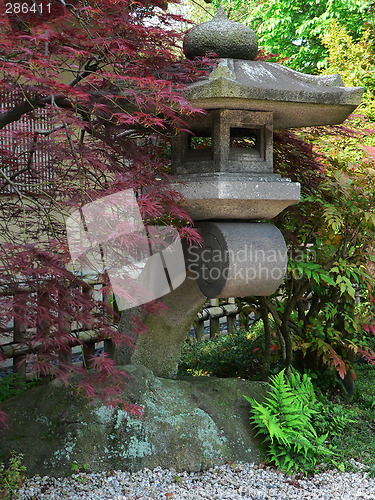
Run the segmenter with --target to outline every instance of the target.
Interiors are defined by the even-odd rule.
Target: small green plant
[[[77,464],[79,463],[75,461],[73,461],[69,473],[69,475],[76,474],[78,475],[76,478],[78,481],[85,482],[86,480],[86,478],[79,475],[79,474],[80,473],[84,472],[88,472],[88,465],[85,463],[81,465]]]
[[[11,500],[15,499],[20,498],[19,490],[23,483],[25,478],[25,474],[26,468],[22,463],[23,455],[19,454],[12,453],[7,464],[1,463],[0,466],[0,500]]]
[[[88,467],[86,463],[80,465],[75,461],[74,461],[71,466],[71,469],[70,469],[72,473],[86,472],[88,469]]]
[[[367,470],[368,477],[372,479],[375,478],[375,467],[369,467]]]
[[[259,403],[254,399],[244,396],[252,404],[252,413],[251,420],[259,434],[263,435],[269,461],[275,464],[283,471],[299,470],[306,474],[315,470],[319,460],[330,458],[335,454],[324,445],[329,433],[319,436],[313,425],[313,417],[317,412],[318,403],[310,377],[306,373],[302,376],[296,371],[292,370],[289,380],[283,369],[280,373],[270,378],[271,389],[263,403]]]
[[[347,409],[341,404],[336,404],[321,396],[317,405],[317,412],[313,417],[313,424],[315,429],[319,429],[320,433],[328,432],[331,440],[332,437],[341,437],[349,428],[350,424],[354,424],[356,422],[349,417]]]

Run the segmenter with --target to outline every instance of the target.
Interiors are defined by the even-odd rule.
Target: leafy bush
[[[25,472],[26,468],[22,463],[23,455],[21,454],[17,455],[13,453],[11,456],[7,465],[3,463],[0,464],[0,499],[5,500],[9,500],[13,499],[20,498],[18,490],[22,486],[25,476]]]
[[[263,403],[259,403],[254,399],[244,396],[252,404],[252,413],[251,420],[260,435],[264,436],[263,442],[266,446],[269,460],[284,471],[299,470],[305,473],[315,470],[316,465],[320,459],[333,456],[333,452],[324,445],[329,433],[318,436],[313,424],[313,418],[318,412],[319,406],[311,379],[307,374],[301,375],[295,371],[291,371],[290,380],[285,376],[285,369],[278,374],[270,378],[271,390]]]
[[[247,331],[241,331],[213,338],[209,340],[196,341],[191,345],[185,344],[182,350],[180,361],[179,370],[180,375],[208,375],[220,377],[238,377],[245,378],[259,376],[261,372],[261,358],[263,337],[258,332],[252,333],[252,329],[250,333]]]

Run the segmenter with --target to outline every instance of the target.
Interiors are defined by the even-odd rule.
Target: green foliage
[[[0,402],[6,399],[15,395],[20,394],[30,388],[38,384],[40,381],[36,379],[27,382],[21,375],[15,374],[9,374],[0,379]]]
[[[328,57],[324,64],[324,73],[332,73],[336,72],[340,74],[346,86],[364,86],[367,91],[373,91],[375,87],[374,54],[372,38],[373,38],[372,28],[368,27],[364,30],[360,39],[355,39],[349,33],[345,26],[334,20],[332,20],[328,30],[322,35],[321,39],[322,43],[328,52]],[[367,98],[361,109],[363,112],[369,103]]]
[[[354,40],[359,40],[367,23],[371,21],[371,2],[360,0],[332,0],[328,2],[324,0],[262,0],[258,1],[230,0],[213,0],[210,10],[211,12],[221,4],[229,14],[230,19],[246,24],[257,32],[259,40],[259,45],[269,53],[276,54],[281,58],[286,58],[285,64],[303,72],[315,73],[326,64],[328,53],[327,47],[323,44],[321,38],[329,29],[332,21],[336,21],[343,26]]]
[[[341,437],[349,430],[349,426],[356,422],[348,416],[347,409],[341,404],[335,403],[324,398],[323,400],[320,400],[317,406],[317,412],[314,416],[313,420],[313,424],[316,429],[319,429],[320,433],[329,433],[329,437]]]
[[[314,426],[322,426],[322,432],[330,431],[329,440],[330,445],[340,456],[340,461],[345,464],[345,470],[348,470],[349,464],[352,459],[367,466],[370,474],[375,471],[375,433],[374,410],[371,406],[374,399],[375,389],[375,367],[367,364],[355,365],[355,370],[358,375],[358,379],[354,387],[354,395],[352,403],[342,403],[338,397],[331,394],[329,398],[324,394],[317,393],[322,410],[314,418]]]
[[[10,500],[20,498],[19,489],[22,485],[25,477],[25,472],[26,468],[22,463],[23,455],[13,453],[10,458],[7,464],[1,463],[0,466],[0,499],[5,500]]]
[[[179,368],[179,375],[208,375],[220,377],[237,377],[246,378],[255,374],[260,374],[260,354],[262,351],[262,334],[261,325],[259,325],[255,331],[241,331],[221,336],[208,340],[197,341],[192,344],[185,344],[182,350]]]
[[[360,131],[334,127],[308,129],[300,133],[284,132],[275,135],[275,147],[274,162],[277,171],[302,184],[302,200],[296,207],[290,207],[277,217],[276,223],[284,235],[289,249],[287,278],[273,297],[266,298],[267,312],[273,317],[276,331],[281,341],[281,353],[285,367],[293,362],[293,351],[300,351],[305,357],[305,366],[316,371],[327,369],[337,370],[342,380],[348,370],[352,371],[353,355],[361,354],[374,363],[375,353],[369,344],[365,328],[369,329],[363,316],[356,314],[356,294],[363,300],[368,300],[368,290],[374,286],[374,280],[368,274],[369,251],[375,238],[374,224],[375,194],[373,187],[375,180],[375,170],[370,167],[370,159],[358,145],[363,136]],[[257,305],[258,297],[246,297],[247,303]],[[355,143],[358,151],[354,157]],[[346,139],[349,144],[341,147]],[[356,163],[348,160],[355,159]]]
[[[302,378],[298,372],[292,371],[289,380],[285,374],[283,369],[278,375],[272,376],[270,380],[271,390],[262,404],[251,398],[245,397],[252,404],[252,413],[251,420],[260,435],[264,436],[264,442],[269,460],[284,471],[299,470],[305,473],[315,470],[318,462],[324,458],[332,457],[333,453],[324,444],[328,434],[318,435],[313,425],[313,418],[316,414],[318,405],[310,377],[304,373]]]

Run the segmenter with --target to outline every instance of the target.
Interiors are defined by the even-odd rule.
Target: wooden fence
[[[17,319],[23,315],[17,315],[8,324],[6,328],[0,328],[0,349],[5,358],[13,359],[13,372],[22,375],[26,377],[26,363],[22,361],[26,354],[33,353],[37,356],[42,344],[34,343],[31,345],[26,341],[36,329],[45,328],[43,321],[38,321],[35,329],[29,328],[25,322]],[[59,361],[66,363],[72,362],[72,351],[82,349],[82,356],[83,360],[88,360],[93,355],[95,355],[96,345],[99,335],[97,331],[90,329],[90,325],[78,324],[74,321],[68,322],[69,328],[68,340],[69,346],[58,354]],[[37,302],[42,307],[46,301],[43,291],[38,292],[33,288],[22,283],[19,283],[18,288],[14,290],[13,295],[9,297],[9,292],[0,291],[0,299],[11,299],[14,312],[18,309],[27,307],[28,301],[32,295],[32,300]],[[104,303],[109,299],[109,295],[105,296],[102,291],[103,284],[95,280],[86,279],[84,285],[80,287],[83,295],[87,295],[96,294],[96,299]],[[109,355],[113,356],[113,348],[111,340],[104,340],[102,346]],[[9,361],[0,362],[0,373],[4,365],[9,365]]]
[[[206,338],[211,338],[219,335],[222,327],[225,332],[232,333],[237,327],[237,316],[239,313],[239,307],[233,302],[226,303],[214,305],[210,304],[206,305],[201,312],[199,312],[193,326],[194,327],[195,337],[198,340],[202,340]]]
[[[223,303],[219,305],[217,301],[208,301],[203,309],[197,316],[188,337],[190,341],[195,338],[199,340],[211,338],[225,332],[233,332],[236,328],[237,314],[239,313],[238,306],[234,303],[234,299],[229,299],[231,303]],[[14,318],[6,328],[0,329],[0,350],[8,361],[0,362],[0,373],[4,368],[8,369],[11,362],[13,366],[13,372],[21,375],[26,378],[27,370],[26,363],[22,361],[26,354],[32,352],[38,355],[38,349],[43,346],[34,344],[31,346],[24,342],[31,332],[25,324]],[[70,328],[69,347],[57,355],[60,362],[68,363],[74,362],[82,349],[82,362],[84,366],[89,367],[86,361],[95,355],[97,348],[104,349],[112,358],[114,351],[111,340],[98,341],[99,333],[84,325],[78,325],[72,321]],[[20,307],[24,307],[27,302],[29,294],[36,294],[35,290],[20,285],[12,297],[14,310]],[[101,290],[102,284],[95,281],[86,280],[87,288],[82,290],[82,293],[96,293],[96,299],[101,301],[110,299],[108,295],[104,297]],[[32,298],[42,305],[44,298],[41,293],[39,296]],[[0,298],[9,297],[6,292],[0,292]]]

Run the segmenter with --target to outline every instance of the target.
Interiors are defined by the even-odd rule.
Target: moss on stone
[[[228,461],[256,461],[261,457],[250,427],[248,402],[243,398],[243,393],[259,400],[265,395],[266,385],[260,382],[251,382],[238,379],[218,379],[211,377],[185,377],[179,381],[155,377],[151,371],[142,366],[129,365],[123,368],[134,378],[123,395],[125,400],[137,401],[145,409],[142,419],[129,416],[123,409],[111,410],[99,401],[94,402],[77,395],[71,390],[53,383],[32,389],[21,395],[6,400],[0,406],[12,417],[12,432],[0,436],[0,449],[4,451],[4,456],[12,450],[24,454],[28,474],[63,475],[69,471],[73,461],[87,464],[92,472],[107,469],[138,470],[145,467],[152,469],[157,466],[178,470],[199,471]]]

